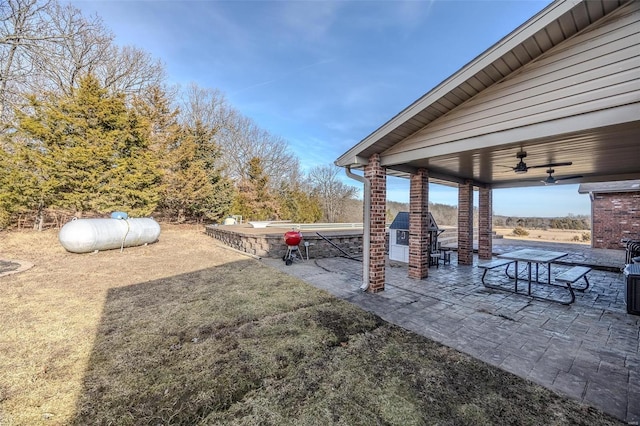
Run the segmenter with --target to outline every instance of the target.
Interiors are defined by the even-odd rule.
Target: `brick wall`
[[[625,247],[620,243],[621,239],[629,239],[640,240],[640,192],[624,192],[620,193],[595,193],[592,202],[592,248],[622,249]]]
[[[470,181],[463,184],[459,184],[458,191],[458,264],[471,265],[473,262],[473,187]]]
[[[428,232],[428,173],[426,169],[420,169],[416,174],[411,175],[410,186],[409,237],[409,255],[408,276],[411,278],[420,279],[428,277],[428,264],[429,262],[428,249],[430,243]]]
[[[478,220],[479,224],[478,233],[478,255],[480,259],[492,259],[492,241],[493,237],[492,224],[492,190],[488,188],[479,188],[479,205]]]
[[[374,154],[369,158],[369,162],[365,169],[365,178],[369,179],[371,186],[371,211],[363,214],[369,214],[370,222],[370,255],[369,278],[369,286],[368,291],[375,293],[384,290],[385,278],[385,265],[386,215],[386,173],[384,168],[380,164],[380,158],[378,154]]]

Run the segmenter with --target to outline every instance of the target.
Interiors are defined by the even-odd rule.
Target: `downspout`
[[[355,174],[351,171],[351,166],[346,166],[346,174],[347,176],[364,184],[364,190],[363,194],[364,202],[364,212],[363,216],[364,221],[363,238],[363,282],[360,288],[362,291],[366,291],[369,287],[369,277],[370,255],[370,221],[371,199],[370,189],[371,185],[369,179],[359,175]]]

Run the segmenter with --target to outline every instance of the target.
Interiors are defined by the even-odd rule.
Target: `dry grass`
[[[528,240],[533,241],[556,242],[582,244],[590,245],[590,240],[585,241],[583,235],[585,234],[590,236],[590,231],[580,230],[573,230],[551,229],[544,230],[532,229],[525,229],[529,232],[529,236],[522,236],[514,235],[513,233],[514,227],[506,228],[494,227],[493,231],[507,239]]]
[[[219,248],[197,228],[163,228],[160,242],[150,246],[83,255],[66,253],[57,242],[55,232],[0,234],[0,259],[26,259],[36,265],[28,271],[1,277],[0,323],[0,425],[126,424],[262,424],[267,425],[324,424],[616,424],[615,420],[457,352],[400,329],[345,302],[229,250]]]

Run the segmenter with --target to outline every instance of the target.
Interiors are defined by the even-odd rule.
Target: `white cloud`
[[[342,6],[340,2],[328,1],[295,1],[293,2],[284,2],[278,3],[280,7],[278,18],[282,20],[274,25],[274,30],[288,35],[288,37],[295,38],[299,41],[321,41],[327,37],[336,18],[337,13]]]

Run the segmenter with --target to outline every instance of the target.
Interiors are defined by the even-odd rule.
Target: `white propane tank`
[[[75,219],[65,224],[59,232],[59,241],[67,251],[75,253],[87,253],[99,250],[105,250],[137,246],[152,243],[158,240],[160,233],[160,226],[153,218],[113,219],[99,219]]]

